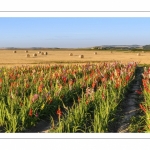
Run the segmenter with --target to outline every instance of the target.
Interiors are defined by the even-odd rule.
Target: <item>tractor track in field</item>
[[[131,123],[131,118],[134,117],[138,116],[139,114],[139,109],[140,111],[139,106],[140,99],[141,94],[140,94],[142,87],[142,79],[143,67],[137,67],[137,68],[135,72],[135,77],[133,81],[131,83],[129,87],[128,91],[125,96],[124,100],[122,102],[121,107],[121,111],[119,115],[120,120],[119,118],[118,126],[115,132],[120,133],[128,133],[130,132],[129,127]]]
[[[50,121],[40,120],[35,127],[31,127],[31,128],[23,132],[26,133],[48,133],[48,131],[50,128]]]

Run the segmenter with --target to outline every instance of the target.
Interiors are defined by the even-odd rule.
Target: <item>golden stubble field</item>
[[[112,54],[111,51],[96,51],[97,53],[97,55],[94,54],[95,51],[88,51],[82,50],[78,51],[74,50],[28,50],[28,53],[25,52],[25,50],[16,50],[16,53],[13,53],[13,50],[0,50],[0,67],[5,66],[9,67],[10,66],[30,65],[41,64],[50,64],[63,63],[67,64],[74,63],[85,63],[90,62],[92,63],[108,61],[119,61],[123,63],[131,62],[133,61],[140,62],[140,64],[150,64],[150,52],[145,52],[145,53],[141,51],[140,53],[140,57],[136,54],[140,52],[123,51],[112,51]],[[48,55],[44,55],[38,54],[39,51],[44,52],[48,52]],[[79,55],[84,55],[84,58],[79,58]],[[32,55],[35,53],[38,55],[36,57]],[[72,55],[74,56],[69,56],[70,53],[74,54]],[[25,56],[29,53],[30,57]]]

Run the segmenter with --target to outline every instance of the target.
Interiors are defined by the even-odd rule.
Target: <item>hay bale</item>
[[[37,53],[40,54],[42,52],[40,51]]]
[[[16,53],[16,51],[13,51],[13,53]]]
[[[142,54],[138,53],[137,52],[137,56],[140,56]]]
[[[44,55],[48,55],[48,52],[44,52]]]
[[[113,53],[112,50],[111,53]]]
[[[26,50],[25,53],[28,53],[28,50]]]
[[[79,55],[79,58],[84,58],[84,55]]]
[[[73,54],[71,53],[69,53],[69,56],[73,56]]]
[[[145,53],[145,51],[142,51],[142,53]]]
[[[97,52],[94,52],[94,55],[97,55]]]
[[[30,57],[30,54],[27,54],[26,57]]]
[[[34,52],[33,57],[36,57],[38,55],[35,53]]]
[[[44,55],[44,52],[41,52],[41,55]]]

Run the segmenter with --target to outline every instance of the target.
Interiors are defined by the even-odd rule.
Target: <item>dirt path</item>
[[[132,117],[137,115],[139,111],[139,101],[141,88],[142,82],[142,75],[141,75],[143,71],[143,67],[138,67],[135,73],[135,78],[132,82],[128,92],[126,95],[124,100],[122,104],[122,111],[120,116],[121,120],[119,124],[119,127],[117,131],[119,133],[127,133],[131,132],[129,130],[130,120]]]
[[[40,120],[42,121],[39,121],[35,127],[32,127],[24,132],[25,133],[48,133],[48,131],[50,128],[50,121]]]

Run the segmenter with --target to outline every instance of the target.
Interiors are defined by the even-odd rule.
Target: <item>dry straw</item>
[[[79,58],[84,58],[84,55],[79,55]]]
[[[35,53],[32,55],[35,57],[38,55]]]
[[[30,57],[30,54],[27,54],[26,57]]]
[[[48,55],[48,52],[45,52],[44,55]]]

